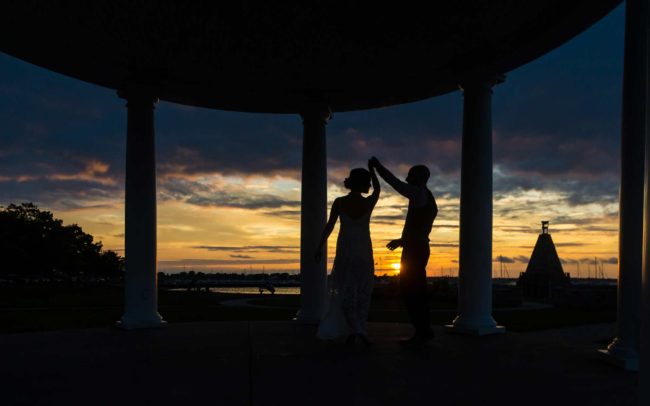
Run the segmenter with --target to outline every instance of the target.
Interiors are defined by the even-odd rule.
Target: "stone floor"
[[[163,329],[128,331],[108,328],[22,334],[0,335],[0,405],[156,405],[179,404],[260,405],[539,405],[635,405],[636,374],[619,370],[602,361],[596,352],[614,333],[612,324],[530,333],[509,333],[481,338],[446,334],[440,328],[432,345],[420,351],[402,350],[396,341],[410,332],[409,325],[389,323],[372,323],[368,330],[374,343],[370,350],[314,340],[314,328],[286,322],[205,322],[172,324]]]

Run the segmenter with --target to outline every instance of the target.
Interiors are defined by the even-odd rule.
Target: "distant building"
[[[570,275],[564,271],[551,236],[548,231],[549,221],[542,221],[542,231],[538,238],[529,262],[525,272],[521,273],[517,283],[522,289],[524,297],[538,299],[549,299],[554,289],[558,287],[568,287],[570,284]]]

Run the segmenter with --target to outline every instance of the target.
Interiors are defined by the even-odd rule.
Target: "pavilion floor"
[[[397,341],[411,333],[409,325],[396,323],[370,323],[368,333],[374,344],[368,349],[337,343],[323,343],[314,338],[314,328],[288,322],[266,321],[237,321],[229,322],[173,323],[162,329],[124,331],[114,328],[89,329],[0,335],[0,403],[4,405],[30,404],[139,405],[195,404],[246,405],[390,405],[394,404],[481,405],[635,405],[637,374],[617,369],[602,361],[595,350],[603,347],[614,334],[614,324],[604,324],[522,333],[513,333],[479,338],[449,334],[437,327],[434,343],[417,352],[401,349]]]

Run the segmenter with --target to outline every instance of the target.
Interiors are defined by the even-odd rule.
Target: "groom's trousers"
[[[400,293],[412,323],[415,328],[417,334],[429,334],[431,331],[429,309],[427,297],[426,267],[430,254],[429,241],[410,242],[404,245],[401,258],[401,265],[399,277],[400,283]]]

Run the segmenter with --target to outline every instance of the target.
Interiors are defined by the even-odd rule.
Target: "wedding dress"
[[[374,263],[372,245],[369,228],[369,224],[372,207],[366,213],[357,218],[353,218],[341,212],[340,217],[340,225],[333,268],[329,282],[329,303],[327,312],[318,329],[317,337],[321,339],[330,340],[353,334],[366,335],[366,325],[374,279]]]

